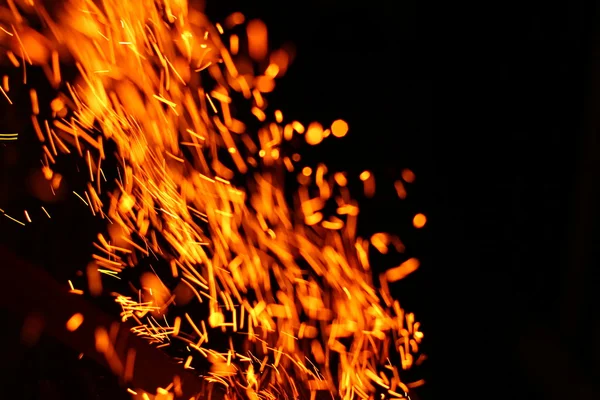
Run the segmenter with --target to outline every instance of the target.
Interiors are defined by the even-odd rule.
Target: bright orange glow
[[[415,181],[416,177],[414,173],[409,169],[403,169],[402,172],[402,178],[405,182],[409,183],[413,183]]]
[[[384,233],[377,233],[372,236],[370,241],[371,243],[380,253],[385,254],[388,252],[388,245],[390,241],[389,235],[388,235]]]
[[[37,92],[36,91],[35,89],[30,89],[30,95],[33,113],[34,115],[38,115],[40,111],[39,109]]]
[[[333,122],[331,126],[331,130],[334,136],[339,138],[344,137],[347,133],[349,129],[348,125],[345,121],[340,119]]]
[[[419,213],[415,215],[413,219],[413,226],[416,228],[423,228],[425,225],[427,221],[427,219],[425,215],[421,213]]]
[[[278,75],[281,76],[285,74],[290,63],[290,56],[285,50],[281,49],[273,52],[270,56],[270,62],[278,67]]]
[[[237,55],[239,50],[239,38],[237,35],[233,34],[232,34],[230,38],[230,48],[232,55]]]
[[[389,282],[394,282],[403,279],[410,274],[418,269],[420,262],[415,258],[411,258],[403,263],[399,266],[388,270],[385,275]]]
[[[248,22],[247,30],[249,53],[252,58],[257,61],[262,60],[267,56],[268,48],[267,28],[264,22],[255,19]]]
[[[260,76],[255,79],[255,85],[258,90],[263,93],[268,93],[273,91],[275,87],[275,83],[273,79],[271,77],[265,76]]]
[[[47,39],[37,32],[31,29],[29,29],[16,35],[17,40],[13,42],[15,46],[13,50],[14,53],[19,54],[24,53],[26,61],[38,65],[45,64],[50,56]]]
[[[306,142],[311,145],[316,145],[322,142],[323,138],[323,128],[321,124],[317,122],[312,122],[308,127],[305,134]]]
[[[339,172],[334,174],[334,178],[337,184],[341,187],[345,187],[347,184],[347,179],[343,173]]]
[[[281,111],[282,110],[276,110],[275,113],[276,122],[281,123],[282,123],[283,119],[283,115]]]
[[[238,25],[240,25],[244,23],[245,19],[244,15],[242,13],[238,12],[234,12],[226,18],[225,22],[225,26],[229,29],[230,29]]]
[[[66,325],[66,329],[71,332],[73,332],[78,329],[81,325],[83,323],[84,319],[83,315],[80,313],[76,313],[67,321]]]
[[[95,331],[95,342],[96,350],[100,353],[106,353],[108,350],[110,346],[110,340],[108,334],[108,333],[105,328],[97,328]]]

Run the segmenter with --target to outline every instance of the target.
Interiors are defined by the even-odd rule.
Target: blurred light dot
[[[368,171],[364,171],[359,175],[360,180],[365,181],[371,177],[371,173]]]
[[[312,122],[308,127],[306,134],[306,142],[310,145],[316,145],[322,142],[323,138],[323,128],[321,124],[317,122]]]
[[[258,61],[263,59],[266,57],[268,50],[268,39],[267,28],[264,22],[255,19],[248,22],[247,28],[248,46],[248,51],[251,58]]]
[[[413,219],[413,223],[414,227],[419,228],[420,228],[424,227],[427,221],[427,219],[425,215],[421,213],[419,213],[415,215]]]
[[[283,121],[283,115],[281,111],[282,110],[276,110],[275,113],[275,117],[277,122],[280,123]]]
[[[347,123],[343,120],[339,119],[335,121],[334,121],[331,126],[331,130],[334,136],[339,138],[343,137],[347,134],[349,127]]]
[[[84,318],[82,314],[80,313],[76,313],[67,321],[66,326],[67,330],[71,332],[73,332],[78,329],[83,322]]]
[[[402,172],[402,179],[408,183],[412,183],[414,182],[416,177],[414,173],[409,169],[404,169]]]

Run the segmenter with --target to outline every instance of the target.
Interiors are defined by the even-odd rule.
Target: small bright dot
[[[334,121],[331,126],[331,130],[334,136],[339,138],[344,137],[347,133],[349,129],[349,128],[348,124],[343,120],[339,119],[335,121]]]
[[[84,318],[82,314],[80,313],[76,313],[67,321],[66,326],[67,330],[72,332],[78,329],[83,322]]]
[[[306,176],[310,176],[312,172],[312,169],[309,167],[307,166],[303,168],[302,173],[302,174]]]
[[[233,147],[229,147],[228,149],[229,153],[234,154],[236,151],[237,150]]]
[[[420,228],[424,227],[427,221],[427,219],[425,215],[421,213],[419,213],[415,215],[413,219],[413,223],[414,227],[419,228]]]

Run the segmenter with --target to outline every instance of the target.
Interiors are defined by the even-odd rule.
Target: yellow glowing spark
[[[47,216],[48,218],[52,218],[51,217],[44,207],[42,206],[41,208]]]
[[[89,206],[88,202],[86,202],[86,200],[77,193],[74,191],[72,192],[87,206]]]
[[[18,134],[16,133],[11,133],[7,134],[0,134],[0,140],[8,141],[17,140],[18,138]]]
[[[7,93],[5,92],[4,88],[0,86],[0,90],[5,97],[9,103],[10,104],[12,105],[13,104]]]
[[[4,33],[10,35],[8,36],[13,36],[13,34],[5,29],[4,27],[0,26],[0,31],[1,29]]]
[[[19,224],[23,226],[25,226],[25,223],[22,222],[12,217],[7,214],[4,214],[4,216]]]
[[[321,124],[317,122],[312,122],[314,123],[309,124],[305,137],[308,144],[312,145],[316,145],[322,142],[323,138],[324,138],[323,133],[323,128]]]

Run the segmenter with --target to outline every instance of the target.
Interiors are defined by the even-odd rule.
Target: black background
[[[270,98],[292,119],[328,121],[341,117],[350,123],[350,135],[304,153],[307,162],[324,160],[330,166],[357,174],[369,168],[377,177],[377,196],[361,201],[362,232],[392,231],[399,234],[412,254],[424,261],[419,271],[394,289],[398,299],[422,321],[429,358],[423,373],[428,385],[417,393],[423,399],[464,397],[522,399],[597,399],[600,355],[596,260],[599,155],[597,78],[600,66],[596,61],[598,46],[596,3],[580,1],[503,3],[474,6],[447,4],[440,9],[415,0],[354,2],[337,0],[293,2],[260,1],[209,1],[207,12],[216,22],[236,9],[266,21],[273,44],[295,43],[297,58]],[[47,338],[33,350],[17,348],[18,332],[7,329],[2,367],[22,398],[117,398],[124,394],[102,369],[76,361],[73,354]],[[10,221],[0,221],[0,239],[27,258],[42,264],[62,280],[86,263],[98,225],[75,198],[53,208],[53,219],[26,230]],[[29,207],[24,180],[40,153],[21,143],[17,149],[0,149],[1,177],[0,209],[19,210]],[[418,176],[405,201],[398,200],[392,186],[403,168],[411,168]],[[3,109],[3,124],[10,133],[28,120],[29,110]],[[423,212],[429,217],[427,228],[417,231],[410,226],[414,213]],[[20,104],[29,104],[25,94]]]

